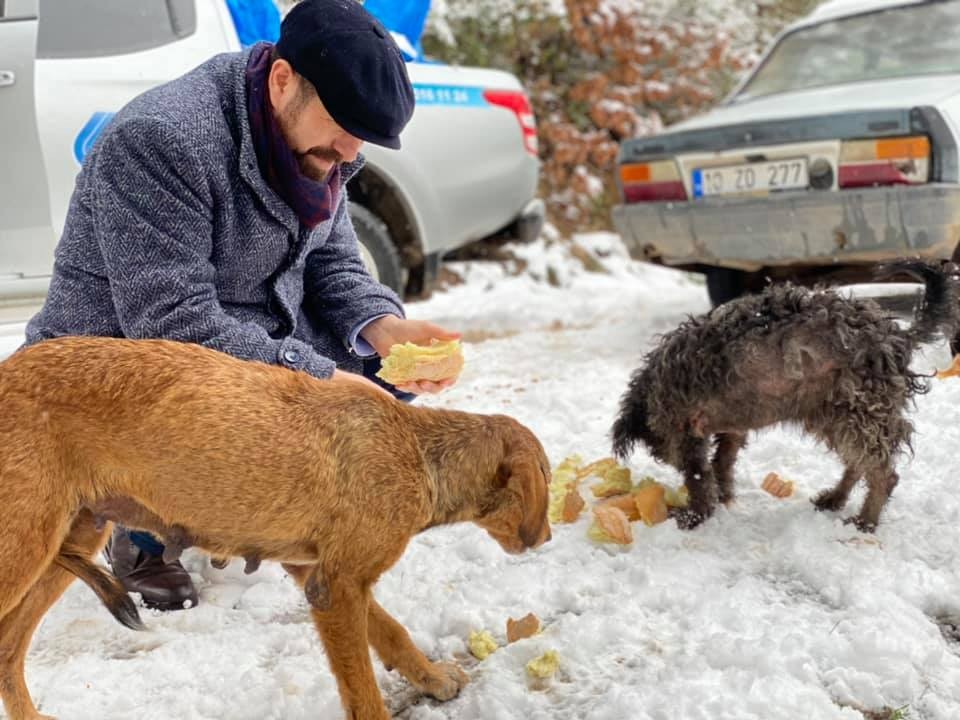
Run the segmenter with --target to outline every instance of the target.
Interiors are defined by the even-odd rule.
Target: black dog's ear
[[[619,459],[626,459],[638,442],[642,441],[652,448],[656,447],[658,443],[657,438],[649,426],[647,406],[648,382],[642,370],[638,370],[632,377],[627,391],[622,397],[620,407],[620,413],[612,428],[613,452]]]

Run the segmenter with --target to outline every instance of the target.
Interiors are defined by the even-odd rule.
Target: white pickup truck
[[[241,49],[233,18],[224,0],[0,0],[0,326],[25,322],[44,300],[54,253],[81,160],[112,115],[135,95],[185,73],[214,54]],[[543,203],[535,198],[539,169],[534,118],[524,90],[515,76],[499,71],[414,62],[407,64],[418,102],[414,115],[402,137],[402,151],[365,146],[366,166],[349,187],[352,217],[372,272],[393,288],[413,295],[429,287],[444,253],[475,240],[501,234],[525,240],[538,234],[543,221]]]

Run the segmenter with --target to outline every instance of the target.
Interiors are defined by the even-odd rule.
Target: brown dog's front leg
[[[370,643],[386,666],[395,669],[420,691],[442,701],[451,700],[469,680],[465,673],[453,662],[430,662],[422,652],[415,646],[405,628],[384,610],[375,600],[371,598],[369,616],[368,635]]]
[[[311,614],[321,637],[332,671],[336,678],[341,698],[347,717],[351,720],[389,720],[390,716],[386,709],[375,678],[368,645],[368,621],[369,605],[372,599],[368,588],[362,586],[352,578],[328,578],[330,609],[325,611],[313,609]]]

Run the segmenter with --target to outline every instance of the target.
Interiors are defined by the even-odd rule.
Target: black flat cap
[[[389,32],[356,0],[300,0],[284,18],[276,48],[279,55],[290,63],[294,70],[314,85],[323,104],[334,120],[350,134],[364,141],[396,149],[400,148],[399,135],[409,121],[414,109],[414,94],[401,53]]]

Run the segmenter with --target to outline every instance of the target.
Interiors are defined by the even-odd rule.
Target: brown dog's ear
[[[551,538],[547,519],[548,501],[548,481],[536,457],[529,453],[519,452],[506,458],[500,468],[500,472],[506,476],[506,489],[520,497],[522,515],[518,530],[519,537],[526,547],[533,547]]]

